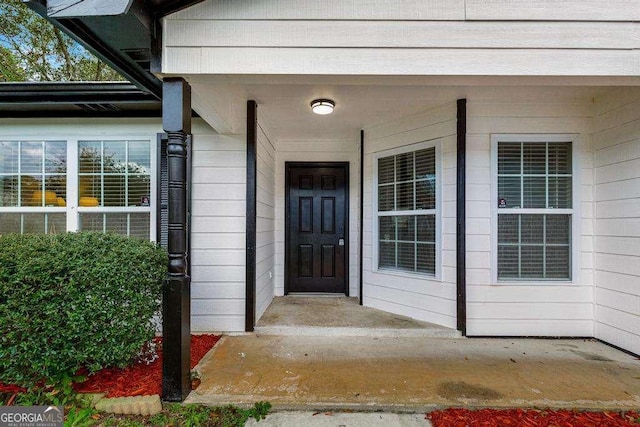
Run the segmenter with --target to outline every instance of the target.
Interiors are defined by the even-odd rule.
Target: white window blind
[[[436,263],[436,154],[435,147],[379,158],[377,163],[378,189],[378,268],[401,270],[435,275]]]
[[[79,216],[80,230],[111,232],[147,239],[150,237],[151,164],[151,154],[149,141],[137,141],[133,140],[111,141],[78,141],[78,179],[79,185],[78,204],[82,209]]]
[[[498,204],[498,279],[529,279],[567,280],[571,278],[571,238],[573,198],[572,149],[571,142],[498,142],[497,168]]]
[[[67,196],[66,185],[67,180],[66,141],[0,141],[0,234],[11,233],[53,233],[66,231],[66,215],[65,210]]]

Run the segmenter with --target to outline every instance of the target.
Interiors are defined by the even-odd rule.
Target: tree
[[[0,0],[0,81],[116,81],[123,80],[122,76],[98,59],[60,30],[34,12],[19,0]]]

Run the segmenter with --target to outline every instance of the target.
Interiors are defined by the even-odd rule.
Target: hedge
[[[91,373],[106,367],[124,367],[136,358],[145,344],[155,336],[155,326],[153,320],[160,310],[162,282],[166,272],[167,256],[164,250],[149,242],[113,234],[91,233],[82,232],[52,235],[21,235],[11,234],[0,237],[0,382],[30,387],[42,380],[58,381],[85,368]]]

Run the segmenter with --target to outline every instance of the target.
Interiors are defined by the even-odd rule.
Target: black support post
[[[466,121],[466,99],[457,99],[457,180],[456,184],[457,190],[457,197],[456,201],[457,209],[457,217],[456,238],[457,242],[456,251],[456,260],[457,318],[457,329],[461,332],[463,336],[466,336],[466,208],[466,134],[467,130]]]
[[[359,224],[359,301],[360,305],[363,305],[363,246],[364,202],[364,134],[364,130],[360,130],[360,158],[359,197],[360,201]]]
[[[183,401],[191,390],[190,371],[190,282],[187,251],[188,245],[187,227],[188,215],[187,180],[188,176],[187,165],[187,137],[191,131],[191,96],[189,84],[183,78],[166,78],[163,82],[163,127],[168,137],[167,150],[168,174],[168,250],[169,256],[168,273],[163,292],[163,399],[167,401]]]
[[[256,288],[256,243],[257,225],[256,221],[257,211],[257,102],[250,99],[247,103],[247,133],[246,174],[246,272],[245,327],[245,331],[250,332],[254,330],[255,322]]]

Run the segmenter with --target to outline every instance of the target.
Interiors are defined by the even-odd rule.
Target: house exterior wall
[[[595,179],[595,337],[640,355],[640,90],[617,89],[596,101],[597,111],[594,122]]]
[[[467,234],[466,238],[467,258],[467,335],[566,336],[593,336],[593,196],[593,155],[591,144],[592,104],[585,100],[574,100],[560,96],[557,88],[513,89],[511,97],[505,91],[502,95],[472,98],[468,99],[467,136]],[[491,195],[492,186],[498,185],[492,171],[491,137],[495,134],[568,134],[577,136],[573,145],[574,157],[574,172],[573,185],[579,195],[574,204],[574,224],[572,236],[574,272],[571,282],[498,282],[494,271],[497,253],[495,212]]]
[[[617,0],[613,2],[598,0],[562,2],[561,8],[556,1],[529,2],[502,0],[481,1],[397,0],[382,2],[351,0],[345,1],[281,0],[259,3],[228,0],[208,0],[171,15],[164,22],[163,72],[178,74],[207,74],[404,75],[414,76],[437,75],[601,76],[638,76],[638,23],[640,12],[634,0]]]
[[[453,102],[423,114],[365,130],[364,163],[363,283],[363,304],[367,306],[454,328],[456,324],[456,236],[456,106]],[[425,277],[399,272],[375,271],[375,240],[374,227],[376,222],[374,201],[375,187],[375,170],[376,154],[392,149],[418,143],[425,141],[436,141],[439,145],[441,171],[440,175],[441,203],[440,215],[441,230],[435,230],[440,239],[440,256],[441,272],[434,278]],[[436,269],[438,261],[436,257]]]
[[[468,97],[467,136],[467,200],[466,271],[467,289],[467,334],[473,335],[594,336],[593,314],[593,154],[591,146],[591,132],[593,105],[585,99],[574,99],[553,88],[517,89],[486,88]],[[364,285],[364,305],[455,328],[456,313],[456,108],[453,102],[415,117],[365,130]],[[566,134],[575,136],[574,148],[577,165],[574,169],[574,182],[579,194],[574,216],[576,234],[572,239],[575,266],[572,280],[567,282],[497,282],[494,257],[497,252],[495,214],[491,200],[496,178],[492,174],[492,134]],[[440,144],[441,160],[441,227],[440,231],[441,275],[433,279],[374,270],[375,238],[374,176],[376,153],[426,140],[436,140]]]
[[[359,212],[359,141],[350,141],[278,141],[276,145],[275,200],[275,295],[284,296],[285,231],[285,162],[349,162],[349,252],[348,256],[349,296],[359,296],[358,226]]]
[[[274,238],[275,214],[275,147],[269,136],[270,132],[266,123],[261,117],[258,109],[258,133],[257,156],[257,209],[256,242],[256,322],[260,318],[272,300],[274,295],[275,242]]]
[[[192,330],[196,332],[205,331],[243,331],[245,326],[245,306],[246,172],[246,135],[219,135],[210,130],[193,129],[192,174],[191,262]]]

